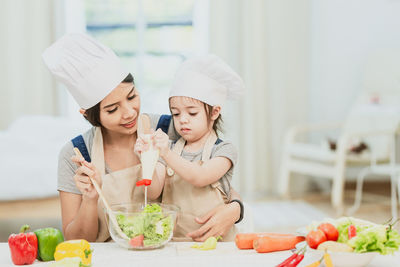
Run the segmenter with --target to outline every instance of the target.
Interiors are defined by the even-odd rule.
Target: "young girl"
[[[230,184],[234,166],[237,160],[237,152],[233,145],[218,138],[217,132],[220,128],[221,114],[221,108],[226,98],[231,98],[241,92],[243,88],[243,83],[240,77],[228,66],[216,56],[209,55],[202,58],[191,59],[183,63],[176,76],[174,84],[170,93],[169,104],[176,132],[182,137],[176,142],[169,142],[167,135],[158,129],[154,134],[153,139],[154,146],[159,149],[161,160],[157,165],[152,184],[149,188],[149,199],[157,199],[162,191],[162,203],[179,205],[180,209],[174,234],[174,239],[185,238],[187,234],[198,229],[201,225],[195,223],[195,218],[207,214],[210,210],[219,205],[231,201],[230,193],[231,189]],[[223,241],[234,241],[235,228],[231,227],[228,233],[216,231],[210,234],[216,236],[223,235]],[[144,150],[146,145],[144,139],[138,138],[136,149],[139,153]]]

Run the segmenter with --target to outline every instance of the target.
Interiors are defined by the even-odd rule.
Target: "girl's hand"
[[[138,136],[134,147],[134,151],[140,158],[141,153],[149,148],[149,145],[143,137],[139,136]]]
[[[216,237],[218,236],[225,236],[230,229],[240,217],[240,207],[238,203],[234,202],[227,204],[223,204],[215,208],[208,213],[204,216],[200,218],[196,218],[196,222],[203,225],[197,230],[187,234],[187,236],[192,238],[194,241],[203,242],[208,238],[212,236]]]
[[[74,177],[75,183],[78,189],[79,189],[83,196],[93,200],[97,200],[98,194],[91,181],[90,178],[94,179],[98,184],[101,189],[102,182],[100,173],[97,169],[93,164],[86,161],[81,157],[77,156],[73,156],[71,160],[79,166],[75,173]]]
[[[159,129],[154,133],[153,138],[154,147],[157,149],[159,149],[160,156],[163,157],[168,153],[169,149],[169,139],[168,135],[164,133],[161,129]]]
[[[150,147],[150,142],[154,135],[155,134],[153,129],[150,129],[150,133],[148,134],[138,134],[134,149],[134,151],[140,158],[141,153],[148,150]]]

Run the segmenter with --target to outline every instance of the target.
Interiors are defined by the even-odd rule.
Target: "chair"
[[[289,196],[290,175],[293,173],[303,174],[328,179],[332,181],[331,202],[338,214],[342,214],[344,210],[343,203],[343,194],[346,172],[350,166],[372,166],[370,162],[383,163],[388,163],[391,159],[391,142],[388,136],[392,136],[397,130],[400,122],[400,93],[379,93],[364,92],[358,98],[353,106],[347,119],[342,123],[331,123],[309,124],[292,127],[285,136],[282,157],[279,185],[279,193],[284,196]],[[301,135],[324,131],[329,131],[335,129],[339,129],[339,135],[335,151],[320,146],[315,144],[297,141]],[[349,150],[353,144],[361,140],[367,144],[369,149],[359,154],[350,153]]]
[[[354,204],[351,208],[348,213],[353,214],[357,211],[361,204],[362,196],[362,189],[364,180],[367,175],[374,174],[388,176],[390,177],[391,185],[391,205],[392,221],[396,221],[398,218],[398,209],[397,204],[398,200],[397,193],[400,197],[400,160],[398,151],[400,143],[400,136],[399,138],[400,132],[398,128],[396,132],[389,132],[385,133],[391,142],[391,150],[389,163],[385,164],[378,164],[376,161],[374,156],[372,156],[371,165],[361,170],[357,178],[356,191],[355,200]]]

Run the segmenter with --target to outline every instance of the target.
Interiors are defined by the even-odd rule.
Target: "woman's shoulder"
[[[147,113],[143,113],[143,114],[148,116],[150,120],[150,124],[152,129],[156,130],[158,128],[162,128],[163,131],[167,131],[167,133],[169,137],[169,139],[173,140],[177,140],[180,137],[176,131],[173,125],[173,121],[171,115],[164,115]]]
[[[72,138],[71,139],[70,141],[69,139],[61,149],[59,154],[59,158],[63,158],[70,159],[70,157],[74,154],[73,147],[72,139],[73,139],[79,136],[76,136]],[[89,155],[92,147],[95,130],[95,127],[92,127],[85,132],[86,133],[81,134],[82,137],[89,153]]]
[[[62,191],[69,192],[77,194],[81,194],[79,190],[76,187],[73,177],[77,168],[77,166],[72,162],[71,157],[74,155],[72,139],[76,137],[72,137],[70,141],[69,139],[61,149],[59,154],[58,165],[58,179],[57,190]],[[90,154],[95,130],[94,126],[81,135],[84,141]]]

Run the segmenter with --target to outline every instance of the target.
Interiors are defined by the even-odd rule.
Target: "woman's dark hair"
[[[86,110],[84,114],[84,118],[92,124],[93,126],[100,127],[102,126],[100,120],[100,102],[94,106]],[[132,75],[129,73],[126,77],[121,83],[134,83],[134,79]]]

